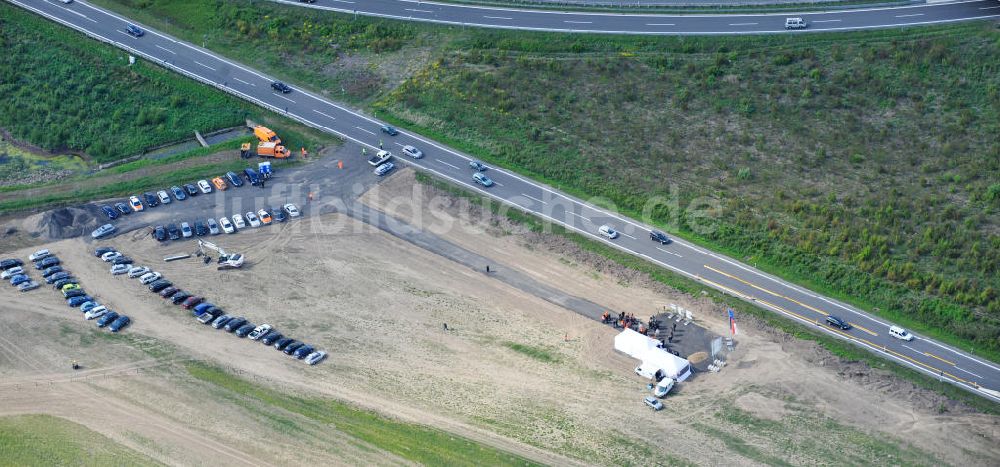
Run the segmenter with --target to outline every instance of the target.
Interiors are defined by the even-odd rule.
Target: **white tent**
[[[662,375],[678,381],[684,381],[691,373],[689,362],[685,359],[674,355],[659,347],[659,341],[648,337],[630,329],[626,329],[615,338],[615,349],[631,356],[641,361],[640,365],[636,368],[636,372],[641,375],[652,378],[658,372]]]

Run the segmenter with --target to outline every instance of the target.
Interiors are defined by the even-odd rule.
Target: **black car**
[[[388,134],[390,136],[395,136],[399,133],[398,132],[393,126],[386,124],[380,127],[381,132]]]
[[[209,231],[207,227],[204,223],[200,221],[196,221],[194,224],[194,231],[195,235],[199,236],[203,236],[208,235]]]
[[[283,222],[287,221],[288,217],[284,210],[279,208],[273,208],[268,211],[271,213],[273,220],[279,222]]]
[[[236,187],[241,187],[244,183],[242,179],[239,175],[231,171],[226,173],[226,177],[230,183]]]
[[[124,256],[120,256],[112,260],[111,264],[115,265],[124,264],[131,264],[134,262],[130,257]]]
[[[247,320],[242,317],[236,317],[227,322],[223,329],[227,332],[233,332],[245,324],[247,324]]]
[[[119,214],[123,215],[127,215],[132,213],[133,211],[126,203],[120,202],[114,204],[115,209],[117,210]]]
[[[164,242],[168,239],[167,234],[165,229],[161,224],[155,227],[153,234],[155,239],[160,242]]]
[[[261,184],[261,178],[255,170],[251,168],[244,168],[244,174],[250,183],[255,186]]]
[[[48,257],[43,259],[35,263],[35,268],[40,270],[44,269],[61,264],[61,261],[57,257],[53,256]]]
[[[43,276],[41,277],[47,278],[50,276],[54,275],[61,272],[67,272],[60,266],[53,266],[42,271],[41,275]]]
[[[59,280],[53,283],[53,288],[58,290],[62,290],[60,289],[67,284],[78,283],[78,279],[71,276],[66,278]]]
[[[128,34],[137,38],[144,36],[144,31],[136,25],[131,24],[127,24],[125,31]]]
[[[671,243],[671,239],[667,235],[662,232],[658,231],[650,231],[650,239],[663,245]]]
[[[195,185],[191,184],[186,184],[182,186],[185,191],[186,191],[189,196],[197,196],[200,192],[198,188]]]
[[[287,347],[290,343],[296,342],[294,339],[290,338],[282,338],[278,340],[277,340],[274,345],[275,349],[280,351]]]
[[[87,295],[85,291],[82,289],[72,289],[68,291],[67,290],[64,294],[64,299],[69,299],[75,297],[82,297]]]
[[[182,290],[175,293],[170,299],[173,304],[178,304],[182,302],[192,295]]]
[[[850,330],[851,326],[848,322],[838,317],[832,315],[828,315],[826,319],[826,323],[834,327],[840,328],[842,330]]]
[[[159,199],[155,194],[146,191],[143,195],[145,202],[148,207],[155,207],[160,204]]]
[[[149,285],[149,290],[152,292],[157,293],[168,287],[169,287],[173,284],[170,281],[162,279],[155,281]]]
[[[159,292],[158,292],[161,297],[165,298],[169,298],[180,290],[176,287],[172,286],[164,289]]]
[[[0,262],[0,270],[6,270],[14,267],[21,266],[25,263],[18,259],[5,259]]]
[[[251,332],[253,331],[256,326],[252,323],[244,324],[234,331],[234,333],[237,337],[244,338]]]
[[[109,311],[99,318],[96,323],[97,327],[104,327],[109,324],[115,320],[119,317],[118,313],[113,311]]]
[[[170,240],[177,240],[181,238],[181,233],[178,227],[174,224],[169,224],[166,228]]]
[[[51,284],[63,279],[69,278],[71,274],[67,271],[59,271],[45,278],[46,283]]]
[[[111,221],[119,217],[119,213],[112,207],[108,205],[105,205],[100,208]]]
[[[297,341],[294,341],[286,346],[282,351],[287,355],[291,355],[294,352],[301,347],[305,345],[305,343]]]
[[[308,345],[303,345],[293,352],[292,356],[298,359],[302,359],[304,358],[315,350],[312,346]]]
[[[286,84],[280,81],[275,81],[271,83],[271,87],[275,90],[284,94],[292,92],[292,89]]]
[[[262,338],[261,337],[261,342],[265,345],[271,345],[285,337],[281,334],[272,330],[271,332],[266,335]]]
[[[102,246],[104,247],[99,247],[95,249],[94,254],[95,257],[100,257],[107,253],[111,252],[115,252],[116,250],[115,248],[106,246]]]

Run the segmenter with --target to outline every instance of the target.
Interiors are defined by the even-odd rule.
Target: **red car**
[[[204,300],[202,297],[196,296],[191,296],[184,301],[181,306],[186,309],[190,309]]]

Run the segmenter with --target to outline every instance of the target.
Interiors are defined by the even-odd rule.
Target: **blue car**
[[[87,312],[100,304],[95,301],[88,301],[81,304],[80,307],[81,312]]]
[[[109,311],[99,318],[96,323],[96,326],[102,328],[109,324],[118,319],[120,315],[118,313],[113,311]]]
[[[105,205],[101,207],[102,211],[106,214],[109,219],[113,220],[119,217],[119,213],[113,208],[111,206]]]
[[[72,297],[66,300],[69,307],[78,307],[85,303],[91,302],[92,304],[93,298],[88,296],[78,296],[76,297]]]
[[[172,186],[171,190],[175,198],[179,201],[186,200],[187,196],[183,190],[179,187],[177,186]]]
[[[192,312],[193,316],[199,316],[204,313],[210,308],[215,306],[212,304],[207,302],[203,302],[193,307]]]
[[[10,279],[10,283],[12,286],[16,286],[22,283],[27,282],[31,279],[27,276],[23,274],[19,274],[14,276]]]
[[[129,317],[122,315],[116,319],[110,324],[109,329],[112,332],[117,332],[121,329],[129,325],[130,321]]]

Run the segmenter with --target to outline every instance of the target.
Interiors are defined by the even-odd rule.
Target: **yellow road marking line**
[[[870,334],[874,336],[878,336],[878,334],[866,328],[861,326],[854,323],[849,323],[854,327]]]
[[[946,360],[945,359],[935,355],[928,352],[924,352],[924,355],[934,358],[941,361],[949,364],[953,366],[956,365],[955,363],[950,361]]]

